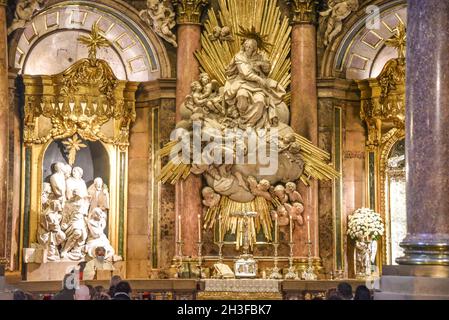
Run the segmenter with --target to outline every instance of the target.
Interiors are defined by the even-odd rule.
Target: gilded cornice
[[[317,24],[317,0],[286,0],[286,4],[289,6],[291,13],[291,24]]]
[[[200,24],[200,21],[203,10],[209,5],[210,1],[208,0],[173,0],[173,6],[175,7],[177,16],[177,24]]]

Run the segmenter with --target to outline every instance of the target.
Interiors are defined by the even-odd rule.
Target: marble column
[[[201,27],[200,18],[205,7],[209,4],[209,0],[177,0],[173,2],[176,9],[177,15],[178,32],[177,37],[178,44],[177,55],[177,72],[176,95],[176,121],[181,120],[180,107],[186,97],[190,92],[190,87],[191,83],[199,78],[199,64],[194,55],[195,52],[201,48]],[[201,192],[202,182],[201,177],[191,175],[185,180],[176,184],[176,228],[177,234],[176,239],[178,239],[179,223],[181,220],[181,231],[183,244],[183,255],[197,257],[198,226],[197,219],[197,215],[202,212],[202,205]],[[177,219],[180,215],[181,219]]]
[[[8,94],[9,90],[8,69],[7,42],[7,27],[6,10],[7,0],[0,0],[0,284],[2,283],[6,264],[8,263],[7,240],[7,230],[8,206],[7,199],[8,171],[9,139],[9,111]]]
[[[409,0],[407,9],[408,13],[407,38],[406,126],[407,196],[407,235],[401,244],[404,249],[404,256],[397,259],[398,264],[413,265],[449,265],[449,185],[447,180],[449,176],[448,160],[449,156],[449,60],[447,56],[449,49],[449,0]]]
[[[291,125],[294,130],[301,135],[312,141],[313,144],[318,146],[318,135],[317,78],[316,74],[317,66],[316,31],[316,0],[286,0],[291,10],[291,22],[292,26],[291,43],[292,74],[291,91],[292,92],[290,109],[291,117]],[[318,182],[312,181],[310,187],[306,187],[300,184],[299,190],[303,196],[305,203],[305,216],[310,216],[311,228],[311,235],[313,246],[313,254],[318,257]],[[307,255],[307,248],[301,245],[296,247],[295,255]],[[296,238],[302,243],[307,240],[304,236],[304,232],[297,231]]]

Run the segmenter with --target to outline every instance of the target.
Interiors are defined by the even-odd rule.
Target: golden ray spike
[[[100,34],[100,30],[98,25],[98,21],[93,24],[90,35],[84,36],[80,36],[78,39],[79,42],[83,44],[88,48],[89,52],[89,59],[94,60],[96,60],[96,57],[97,49],[102,47],[106,47],[110,46],[110,42],[104,37]]]

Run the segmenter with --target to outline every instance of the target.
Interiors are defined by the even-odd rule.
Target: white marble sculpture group
[[[107,187],[103,182],[102,178],[97,177],[88,189],[85,182],[82,178],[83,170],[79,167],[72,167],[61,162],[52,164],[52,174],[49,181],[44,183],[41,199],[42,205],[38,233],[38,242],[47,252],[47,261],[58,261],[65,259],[76,261],[84,259],[86,255],[91,258],[95,258],[95,249],[100,246],[106,249],[106,260],[113,257],[114,251],[105,233],[109,208],[109,193]]]
[[[273,174],[262,174],[260,169],[264,165],[258,160],[255,164],[233,162],[193,163],[191,167],[191,173],[204,176],[208,186],[203,189],[203,206],[210,208],[218,205],[222,197],[227,197],[234,202],[247,203],[259,197],[276,204],[276,210],[272,214],[278,214],[284,225],[289,225],[289,215],[302,226],[303,199],[296,189],[296,182],[303,172],[304,162],[300,154],[301,146],[296,139],[294,131],[289,125],[289,110],[283,101],[286,91],[278,82],[270,78],[271,64],[260,48],[257,40],[249,38],[244,41],[240,52],[235,55],[226,71],[226,81],[223,88],[205,72],[201,74],[198,81],[192,82],[191,93],[187,96],[182,109],[182,121],[178,123],[177,127],[192,133],[192,126],[200,124],[202,132],[215,132],[227,139],[236,131],[259,130],[257,134],[268,150],[273,141],[270,135],[276,130],[278,135],[274,142],[277,149],[276,155],[279,164]],[[237,148],[243,148],[245,160],[251,157],[251,148],[245,139],[243,146],[226,144],[216,147],[230,150],[220,150],[235,157]],[[215,150],[204,148],[202,159],[214,158]]]

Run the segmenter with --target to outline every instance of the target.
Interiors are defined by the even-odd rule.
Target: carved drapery
[[[201,15],[203,11],[210,2],[209,0],[176,0],[172,2],[174,7],[175,7],[177,15],[177,24],[200,24]]]
[[[291,11],[291,24],[317,24],[317,0],[287,0],[286,3],[290,7]]]

